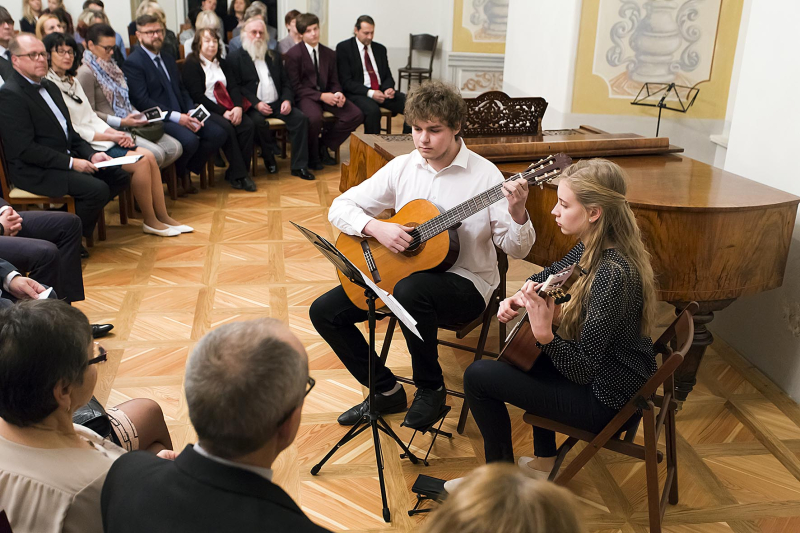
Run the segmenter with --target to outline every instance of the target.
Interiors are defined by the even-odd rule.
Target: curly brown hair
[[[406,122],[411,125],[424,121],[439,120],[453,130],[460,131],[467,114],[467,106],[456,87],[438,80],[432,80],[417,86],[409,92],[405,105],[404,114]]]
[[[202,28],[196,31],[191,47],[192,52],[195,58],[199,61],[201,57],[201,49],[203,36],[208,35],[218,42],[218,48],[214,58],[218,61],[221,59],[221,47],[219,44],[219,38],[215,29],[206,27],[208,28]]]

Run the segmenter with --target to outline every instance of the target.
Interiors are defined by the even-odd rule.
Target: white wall
[[[796,49],[796,31],[800,24],[800,3],[782,2],[779,17],[769,3],[753,2],[751,6],[739,80],[732,117],[725,169],[771,186],[800,196],[800,182],[794,155],[800,143],[800,131],[791,127],[792,118],[800,116],[800,100],[797,95],[797,88],[800,84],[800,63],[794,60],[778,60],[779,51]],[[800,232],[797,224],[795,228],[783,285],[778,289],[750,297],[742,298],[720,313],[711,325],[712,331],[726,340],[795,399],[800,401]]]

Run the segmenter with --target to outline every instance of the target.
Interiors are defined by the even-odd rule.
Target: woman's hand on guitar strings
[[[363,231],[366,234],[375,238],[385,247],[395,253],[399,253],[405,251],[409,246],[413,238],[409,233],[415,228],[392,223],[385,222],[375,219],[366,224]]]
[[[516,311],[519,309],[525,307],[526,301],[524,296],[519,291],[513,295],[503,300],[500,304],[497,316],[499,321],[506,323],[510,321],[520,314]]]
[[[525,205],[528,195],[528,184],[525,178],[519,178],[512,181],[507,181],[502,184],[502,191],[507,200],[509,205],[508,210],[515,222],[521,225],[528,221]]]
[[[552,328],[555,309],[555,302],[553,298],[549,296],[543,298],[538,294],[538,290],[541,285],[528,280],[519,291],[526,301],[525,307],[529,315],[532,331],[536,339],[542,344],[547,344],[554,338]]]

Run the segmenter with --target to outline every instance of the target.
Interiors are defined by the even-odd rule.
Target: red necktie
[[[364,58],[365,66],[369,76],[370,80],[370,86],[371,90],[379,90],[380,86],[378,79],[373,67],[368,51],[368,47],[364,47]]]

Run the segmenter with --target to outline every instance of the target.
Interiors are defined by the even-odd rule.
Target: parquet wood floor
[[[334,231],[326,219],[327,208],[338,193],[339,171],[334,166],[317,173],[318,181],[308,182],[289,176],[288,161],[280,160],[280,174],[268,178],[261,167],[257,193],[236,192],[225,185],[220,169],[216,187],[170,204],[174,218],[195,227],[195,233],[168,240],[142,234],[138,219],[121,228],[113,204],[108,206],[109,240],[98,244],[84,265],[87,300],[78,305],[93,322],[115,323],[114,333],[102,341],[111,356],[102,369],[96,396],[111,406],[133,397],[153,397],[163,408],[176,450],[195,440],[182,390],[184,362],[193,346],[208,330],[230,321],[269,316],[285,321],[305,345],[317,386],[305,403],[302,426],[294,445],[280,456],[275,466],[276,482],[286,489],[314,521],[335,531],[413,531],[425,516],[410,518],[406,513],[414,501],[409,489],[419,473],[445,478],[461,476],[483,462],[482,440],[471,417],[465,435],[436,441],[428,467],[401,460],[395,446],[384,438],[387,484],[393,523],[385,524],[381,517],[377,476],[371,443],[366,433],[335,455],[318,476],[310,476],[309,469],[345,432],[335,421],[339,413],[362,400],[363,391],[309,324],[308,308],[314,298],[337,284],[333,268],[289,225],[290,219],[333,239]],[[667,509],[666,531],[677,533],[785,533],[800,531],[800,408],[761,373],[719,339],[709,348],[694,391],[678,415],[680,504]],[[639,533],[647,530],[643,464],[603,450],[569,485],[579,498],[589,531]],[[460,390],[463,370],[471,361],[471,355],[443,347],[439,350],[448,386]],[[410,361],[399,330],[391,348],[389,364],[400,375],[410,375]],[[521,421],[521,411],[512,408],[517,453],[528,454],[532,451],[531,432]],[[513,261],[509,275],[509,288],[513,291],[536,266]],[[406,441],[410,436],[399,414],[386,419]],[[453,432],[461,401],[448,399],[454,410],[443,426]],[[416,438],[414,452],[425,452],[430,436]],[[671,310],[664,306],[661,324],[669,323]],[[497,346],[496,326],[488,342]],[[477,331],[467,341],[476,342]],[[379,340],[386,324],[380,324]]]

